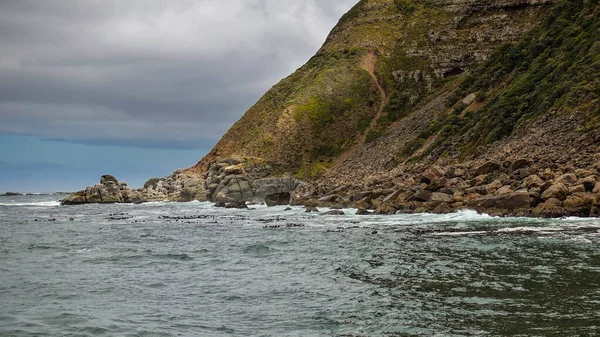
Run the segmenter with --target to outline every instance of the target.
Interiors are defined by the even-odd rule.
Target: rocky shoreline
[[[541,169],[532,161],[524,158],[505,162],[488,161],[444,166],[415,167],[413,172],[370,182],[365,179],[363,187],[342,185],[332,189],[318,183],[313,185],[299,180],[290,175],[272,178],[270,165],[254,164],[237,159],[229,158],[212,163],[206,173],[200,176],[182,171],[176,171],[168,177],[150,179],[143,188],[132,190],[126,184],[109,175],[102,176],[99,184],[72,194],[60,202],[64,205],[70,205],[90,203],[139,203],[162,200],[185,202],[194,200],[214,202],[217,207],[247,208],[246,203],[265,203],[269,206],[280,205],[304,205],[308,211],[318,211],[316,207],[344,208],[351,207],[359,209],[357,214],[436,213],[448,213],[469,209],[496,216],[540,217],[562,217],[567,216],[600,217],[600,154],[596,154],[593,159],[595,164],[587,169],[574,169],[555,170],[548,168]]]

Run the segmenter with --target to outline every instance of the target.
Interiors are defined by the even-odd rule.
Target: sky
[[[319,48],[340,17],[355,4],[357,0],[71,0],[58,1],[34,0],[2,0],[0,4],[0,187],[0,193],[9,191],[30,192],[75,191],[97,183],[102,174],[112,174],[132,187],[140,187],[149,177],[169,175],[173,170],[191,166],[207,153],[233,123],[273,85],[305,63]]]

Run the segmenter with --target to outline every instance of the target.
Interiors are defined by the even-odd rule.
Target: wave
[[[55,207],[60,206],[60,202],[58,201],[44,201],[42,202],[32,202],[26,203],[28,202],[22,203],[24,202],[6,203],[0,203],[0,206],[19,206],[40,207]]]

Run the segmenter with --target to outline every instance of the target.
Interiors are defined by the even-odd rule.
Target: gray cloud
[[[43,1],[9,0],[0,3],[0,43],[3,47],[0,56],[0,133],[17,133],[92,144],[123,144],[139,146],[158,146],[163,143],[168,147],[210,147],[269,87],[304,63],[319,47],[339,17],[354,4],[357,0],[198,0],[194,1],[88,0]]]

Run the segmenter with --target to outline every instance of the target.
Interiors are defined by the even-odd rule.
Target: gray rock
[[[291,196],[289,193],[285,192],[283,193],[279,193],[268,195],[266,196],[264,200],[268,207],[276,206],[281,205],[288,205],[290,204]]]

